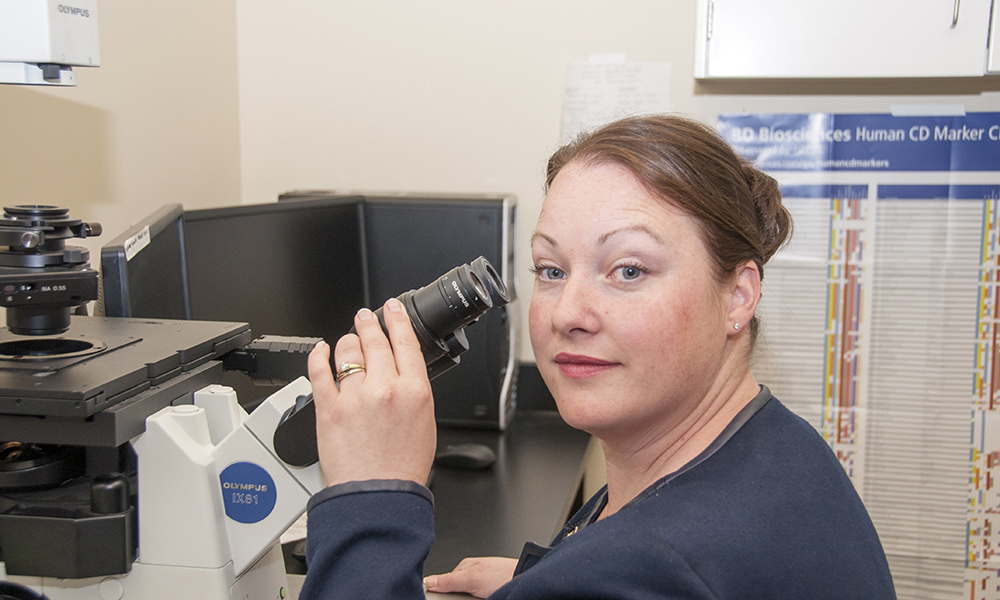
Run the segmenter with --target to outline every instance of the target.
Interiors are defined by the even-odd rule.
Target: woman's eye
[[[565,278],[565,273],[561,268],[554,267],[533,266],[530,271],[543,279],[547,280],[560,279]]]
[[[638,267],[634,266],[628,266],[628,265],[620,268],[621,275],[624,280],[633,280],[638,278],[643,274],[643,270]]]

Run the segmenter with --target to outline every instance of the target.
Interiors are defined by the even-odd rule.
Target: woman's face
[[[563,418],[571,425],[609,440],[617,436],[637,440],[681,427],[712,391],[726,354],[728,296],[713,276],[713,268],[695,220],[672,206],[651,196],[625,168],[611,164],[588,166],[570,162],[555,178],[544,202],[532,242],[532,256],[536,277],[530,307],[530,333],[538,367],[556,400]]]

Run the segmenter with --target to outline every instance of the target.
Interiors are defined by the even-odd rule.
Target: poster
[[[1000,113],[970,113],[963,116],[929,117],[876,114],[722,115],[718,129],[737,151],[777,178],[795,225],[792,241],[765,268],[760,314],[763,326],[754,372],[786,405],[812,423],[831,446],[864,500],[886,550],[899,598],[1000,600],[1000,411]]]

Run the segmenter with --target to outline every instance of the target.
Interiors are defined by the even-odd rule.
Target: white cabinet
[[[698,0],[695,78],[856,78],[879,77],[952,77],[981,76],[987,71],[988,41],[990,37],[991,0]],[[1000,73],[999,55],[990,65]]]

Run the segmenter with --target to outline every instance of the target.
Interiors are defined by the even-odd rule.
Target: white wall
[[[457,0],[338,2],[303,0],[279,5],[261,0],[237,0],[242,193],[244,203],[273,201],[280,193],[294,189],[343,189],[444,192],[513,192],[519,200],[520,285],[525,300],[531,287],[527,243],[541,204],[544,160],[558,146],[564,65],[571,61],[585,61],[593,53],[627,53],[628,60],[672,63],[672,109],[714,121],[720,112],[887,112],[891,103],[965,103],[970,110],[1000,110],[998,80],[732,82],[694,83],[695,0],[512,0],[503,3]],[[521,358],[532,359],[527,341],[521,347]]]
[[[0,85],[0,200],[3,206],[14,204],[49,204],[69,207],[73,216],[103,224],[106,233],[81,244],[90,248],[92,266],[99,263],[99,248],[125,230],[128,225],[168,203],[179,202],[190,208],[240,203],[235,1],[178,0],[169,4],[115,0],[99,0],[98,11],[102,67],[77,69],[77,86],[66,88]]]
[[[351,189],[444,192],[512,192],[518,196],[520,289],[526,301],[531,284],[527,241],[539,211],[545,159],[558,146],[564,63],[585,60],[594,52],[624,52],[634,61],[676,61],[676,84],[690,82],[694,1],[637,0],[626,2],[565,0],[544,2],[516,0],[501,3],[455,0],[341,2],[301,1],[280,6],[260,0],[238,0],[242,182],[244,202],[265,202],[290,189]],[[532,357],[527,343],[521,356]],[[689,95],[681,105],[691,108]]]
[[[719,112],[885,112],[891,103],[963,103],[971,110],[1000,110],[1000,78],[885,81],[697,82],[693,81],[695,0],[511,0],[500,4],[474,0],[368,1],[294,0],[283,4],[258,0],[181,0],[165,5],[125,0],[99,0],[102,67],[78,70],[78,87],[65,89],[0,86],[0,202],[62,204],[79,217],[103,222],[107,233],[86,245],[95,250],[138,219],[173,201],[190,208],[274,201],[279,193],[293,189],[322,188],[441,192],[513,192],[519,197],[520,288],[525,299],[530,291],[527,242],[540,206],[543,162],[558,145],[564,65],[600,53],[625,53],[630,61],[670,62],[672,109],[714,121]],[[532,358],[527,342],[520,356]]]

